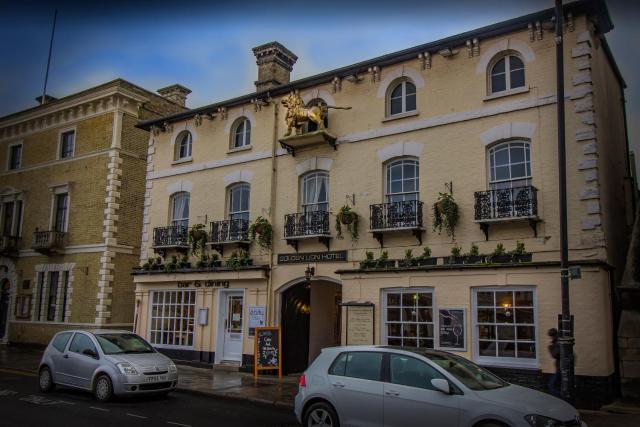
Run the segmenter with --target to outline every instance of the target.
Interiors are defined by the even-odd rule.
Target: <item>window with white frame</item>
[[[192,347],[194,342],[195,309],[196,299],[196,290],[168,290],[166,291],[152,291],[152,303],[150,307],[149,342],[154,345],[165,346],[169,346]]]
[[[69,197],[68,193],[60,193],[54,195],[54,207],[52,229],[54,231],[62,232],[66,232],[67,230],[68,221]]]
[[[388,93],[387,114],[389,116],[416,111],[416,86],[411,81],[404,79],[394,85]]]
[[[502,288],[498,289],[476,288],[473,292],[474,326],[474,354],[478,361],[496,364],[512,364],[535,365],[537,358],[535,290],[531,288]]]
[[[489,81],[490,88],[489,93],[498,93],[514,89],[520,88],[525,86],[525,71],[524,64],[521,58],[515,54],[509,53],[502,56],[492,62]]]
[[[181,160],[188,159],[192,157],[192,135],[189,131],[185,130],[180,132],[176,139],[175,148],[174,160]]]
[[[171,196],[170,207],[171,205],[171,213],[170,226],[177,226],[185,228],[188,227],[189,221],[189,214],[190,194],[187,192],[180,192]]]
[[[19,199],[12,196],[3,198],[0,204],[0,236],[9,237],[16,237],[20,236],[21,232],[22,208],[22,200]]]
[[[75,143],[75,130],[71,130],[62,133],[60,137],[61,138],[60,143],[60,150],[59,157],[62,159],[71,157],[74,155]]]
[[[9,158],[8,169],[11,170],[19,169],[21,167],[22,149],[23,148],[22,144],[15,144],[9,146]]]
[[[47,312],[46,321],[55,321],[58,302],[57,300],[58,298],[59,282],[60,274],[58,271],[49,271],[49,282],[47,300]]]
[[[232,141],[231,148],[238,148],[247,147],[251,145],[251,122],[245,117],[240,117],[234,124],[232,128]]]
[[[316,171],[305,174],[301,179],[301,190],[302,194],[301,201],[301,206],[302,212],[328,211],[328,194],[329,176],[327,172],[321,171]]]
[[[247,183],[239,183],[229,187],[228,192],[228,216],[229,220],[242,220],[249,221],[249,211],[250,185]]]
[[[69,296],[70,286],[70,270],[51,270],[47,272],[38,272],[36,283],[34,290],[35,300],[35,305],[34,320],[38,321],[57,322],[64,322],[66,315],[66,304]],[[31,297],[29,297],[29,306],[31,303]]]
[[[393,203],[419,199],[419,164],[418,159],[404,158],[392,161],[386,164],[386,174],[385,197],[387,203]]]
[[[490,175],[489,182],[491,190],[505,189],[528,186],[531,186],[531,159],[530,146],[529,142],[523,141],[509,141],[500,143],[491,147],[488,151]]]
[[[432,289],[388,289],[383,292],[383,340],[387,345],[426,348],[434,348],[434,317],[433,313],[434,305]]]

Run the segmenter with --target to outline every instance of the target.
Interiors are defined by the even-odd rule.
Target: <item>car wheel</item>
[[[40,370],[39,377],[39,386],[41,391],[46,393],[52,391],[55,387],[50,369],[48,367],[44,367]]]
[[[304,426],[309,427],[339,427],[339,423],[337,415],[334,409],[326,403],[322,402],[318,402],[311,405],[306,412],[304,418]]]
[[[101,375],[96,381],[94,389],[94,394],[97,401],[103,402],[107,402],[112,398],[113,394],[113,388],[112,383],[110,379],[107,375]]]

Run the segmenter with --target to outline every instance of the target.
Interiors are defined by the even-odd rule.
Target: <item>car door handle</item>
[[[344,384],[337,382],[336,383],[332,383],[333,387],[340,388],[344,388]]]
[[[386,390],[385,395],[391,396],[395,396],[395,397],[399,396],[399,392],[393,391],[387,391]]]
[[[63,358],[68,359],[69,357],[69,355],[68,354],[64,354],[63,357]]]

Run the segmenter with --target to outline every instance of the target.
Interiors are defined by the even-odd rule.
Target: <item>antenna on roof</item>
[[[55,9],[54,14],[52,30],[51,35],[49,51],[44,83],[43,94],[40,103],[41,105],[45,103],[47,98],[46,91],[49,71],[51,59],[53,44],[55,30],[57,14],[57,9]]]

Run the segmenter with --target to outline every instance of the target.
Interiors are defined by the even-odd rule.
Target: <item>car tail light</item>
[[[299,382],[299,386],[302,387],[306,387],[306,378],[304,374],[300,376]]]

